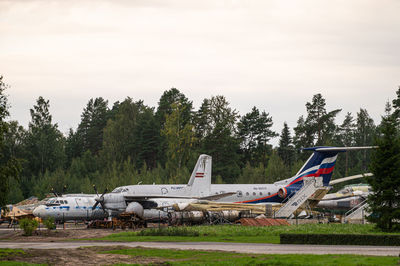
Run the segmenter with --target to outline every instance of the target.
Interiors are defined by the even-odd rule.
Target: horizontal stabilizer
[[[362,174],[350,176],[342,178],[337,179],[330,181],[329,185],[332,185],[340,183],[351,180],[356,179],[362,178],[365,177],[373,176],[373,174],[371,173],[364,173],[366,174]]]
[[[320,152],[328,152],[332,151],[333,152],[344,152],[353,150],[357,150],[374,149],[379,147],[377,146],[364,146],[362,147],[317,147],[305,148],[302,150],[308,150]]]

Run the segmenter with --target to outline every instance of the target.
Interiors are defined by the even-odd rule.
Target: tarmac
[[[386,246],[350,246],[328,245],[302,245],[282,244],[236,243],[197,242],[110,242],[88,241],[47,242],[20,242],[0,241],[0,248],[45,249],[72,249],[80,247],[95,246],[120,246],[135,247],[158,248],[168,249],[193,250],[211,250],[243,253],[264,254],[351,254],[362,255],[385,256],[399,256],[400,252],[400,247]]]

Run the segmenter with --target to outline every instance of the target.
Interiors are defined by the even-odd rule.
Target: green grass
[[[279,234],[284,233],[313,234],[323,233],[328,234],[388,234],[374,228],[371,224],[364,225],[348,224],[304,224],[304,225],[256,227],[233,225],[202,226],[182,227],[171,227],[159,229],[146,229],[140,232],[124,232],[112,234],[100,239],[111,241],[172,241],[176,242],[195,241],[222,242],[262,243],[280,243]]]
[[[169,265],[257,265],[343,265],[398,265],[399,259],[395,257],[363,256],[355,255],[311,255],[289,254],[244,254],[227,252],[207,251],[183,250],[151,249],[141,248],[127,249],[107,251],[101,253],[107,253],[129,255],[133,257],[140,257],[157,258],[166,260]]]
[[[9,261],[7,260],[1,261],[1,259],[7,258],[7,259],[11,258],[12,260],[13,256],[27,255],[26,254],[22,249],[14,249],[4,248],[0,248],[0,261],[0,265],[12,266],[23,265],[23,266],[28,265],[44,265],[42,264],[35,264],[23,262],[15,261]]]
[[[4,248],[0,248],[0,259],[7,257],[10,257],[14,255],[22,255],[26,253],[21,249],[14,249]]]
[[[5,266],[29,266],[42,265],[44,264],[35,264],[23,262],[15,261],[0,261],[0,265]]]

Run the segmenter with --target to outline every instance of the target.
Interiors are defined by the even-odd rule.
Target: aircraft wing
[[[371,173],[366,173],[364,174],[354,175],[352,176],[341,178],[333,180],[330,181],[329,185],[332,185],[347,181],[351,180],[365,177],[369,176],[373,176],[373,174]]]
[[[173,198],[180,199],[197,199],[197,197],[182,196],[164,195],[150,195],[146,194],[148,195],[124,195],[124,199],[129,202],[134,201],[142,201],[149,200],[157,198],[164,199],[169,199]]]
[[[217,194],[213,195],[199,198],[201,200],[205,200],[212,201],[224,198],[229,196],[234,195],[237,193],[235,192],[227,192],[229,193],[225,193]]]
[[[141,201],[150,200],[155,198],[164,199],[189,199],[210,200],[217,200],[237,193],[235,192],[230,192],[226,193],[219,194],[203,197],[182,196],[172,195],[147,195],[149,194],[143,195],[124,195],[124,199],[129,202],[134,201]]]

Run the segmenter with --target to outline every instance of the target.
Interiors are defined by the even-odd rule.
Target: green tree
[[[361,109],[357,114],[356,122],[355,139],[355,146],[369,146],[373,145],[376,127],[373,120],[369,115],[366,109]],[[370,161],[370,154],[366,150],[360,151],[355,152],[355,156],[358,160],[357,167],[359,172],[366,172]]]
[[[325,99],[323,98],[321,94],[317,94],[312,97],[312,102],[307,102],[306,104],[307,116],[306,120],[302,115],[298,120],[297,125],[294,129],[295,133],[294,140],[295,147],[300,150],[302,148],[306,147],[310,147],[318,145],[332,145],[333,139],[335,135],[336,126],[334,120],[336,116],[342,109],[338,109],[328,112],[327,112],[325,107],[326,105]],[[303,154],[300,154],[300,159],[305,160],[307,155]]]
[[[273,151],[270,157],[267,168],[266,169],[266,174],[267,180],[266,178],[266,183],[272,183],[289,177],[290,171],[290,169],[284,165],[284,163],[276,151]]]
[[[261,184],[266,183],[266,170],[263,164],[261,163],[256,167],[251,166],[249,162],[247,162],[245,166],[242,170],[242,172],[238,179],[237,183],[242,184]]]
[[[335,144],[338,146],[350,147],[355,145],[355,134],[356,126],[354,122],[354,119],[350,112],[348,112],[345,117],[344,121],[343,122],[337,129],[335,139],[336,137]],[[344,176],[348,176],[349,166],[349,154],[347,151],[344,155],[345,158],[344,165],[341,162],[340,157],[337,163],[336,170],[336,172],[344,172]],[[344,167],[344,171],[342,171],[343,169]]]
[[[58,168],[64,167],[65,157],[64,147],[65,143],[64,137],[58,129],[58,125],[52,123],[52,117],[49,111],[50,106],[49,101],[40,96],[37,101],[36,105],[30,111],[32,120],[29,124],[29,130],[27,134],[26,142],[28,167],[31,175],[44,174],[47,170],[52,171]]]
[[[215,96],[210,99],[204,99],[199,111],[195,116],[195,128],[200,152],[208,154],[213,157],[213,176],[216,177],[220,175],[223,181],[231,184],[240,174],[239,161],[239,141],[236,136],[236,122],[238,118],[238,114],[237,111],[231,108],[228,101],[222,96]]]
[[[284,126],[281,133],[280,137],[278,150],[278,154],[283,161],[286,167],[291,168],[294,162],[295,151],[292,142],[292,140],[289,128],[286,122],[284,122]]]
[[[269,114],[264,111],[262,113],[255,107],[253,107],[251,112],[248,113],[241,118],[238,124],[238,136],[241,141],[241,148],[244,155],[245,161],[250,162],[251,165],[255,166],[261,163],[266,164],[266,160],[267,154],[271,149],[271,145],[267,145],[270,139],[277,136],[277,134],[271,130],[273,124],[272,119]]]
[[[72,162],[72,159],[80,156],[87,151],[91,151],[94,155],[98,155],[102,147],[103,141],[103,131],[107,123],[107,121],[111,116],[111,112],[108,108],[108,102],[101,97],[90,99],[83,111],[81,115],[81,121],[75,133],[71,128],[67,140],[65,150],[66,150],[68,165]]]
[[[6,150],[5,143],[5,137],[9,130],[9,124],[5,120],[9,115],[8,108],[9,110],[8,100],[5,91],[9,86],[3,82],[3,76],[0,76],[0,206],[6,206],[10,190],[10,179],[17,179],[20,172],[21,168],[19,161],[10,153],[8,156],[5,154]]]
[[[160,98],[157,109],[155,115],[156,120],[157,124],[155,125],[159,135],[164,128],[166,120],[167,115],[171,115],[173,111],[172,104],[180,104],[182,111],[180,115],[180,124],[183,128],[187,123],[191,123],[192,118],[193,116],[192,112],[193,108],[192,102],[188,100],[188,98],[176,88],[171,88],[170,90],[164,91],[163,95]],[[168,144],[165,135],[161,135],[157,140],[158,153],[157,157],[159,162],[163,165],[165,165],[167,158],[166,153]]]
[[[176,178],[181,170],[188,162],[190,158],[193,151],[195,140],[193,127],[189,122],[182,126],[182,115],[185,111],[185,106],[183,106],[179,103],[173,103],[172,106],[172,113],[166,116],[166,120],[163,129],[161,133],[165,138],[167,142],[167,149],[166,153],[167,157],[166,168],[169,173],[170,177]],[[180,183],[186,180],[174,180],[174,183]]]
[[[155,124],[154,120],[153,109],[143,104],[143,101],[134,102],[131,98],[127,97],[119,106],[114,119],[109,119],[106,127],[104,130],[104,137],[102,155],[105,164],[112,163],[114,161],[121,163],[129,157],[135,165],[139,168],[143,165],[143,160],[146,159],[154,165],[156,150],[155,143],[157,142],[159,131],[155,130],[156,127],[150,128]]]
[[[375,140],[375,145],[379,146],[373,154],[371,162],[370,169],[375,176],[368,178],[368,183],[371,185],[373,192],[369,195],[368,200],[372,215],[367,219],[377,224],[375,225],[385,231],[400,230],[400,158],[400,144],[399,133],[396,127],[396,117],[388,113],[382,120],[378,135]]]
[[[166,120],[166,116],[172,114],[173,110],[172,104],[176,104],[179,103],[182,107],[182,111],[181,115],[182,119],[181,124],[184,125],[191,121],[192,115],[192,108],[193,110],[192,102],[188,100],[188,98],[176,88],[172,88],[164,92],[159,101],[158,106],[156,113],[156,116],[162,129]]]
[[[326,105],[325,100],[321,94],[314,95],[311,103],[307,102],[306,107],[308,115],[307,118],[306,123],[309,127],[313,129],[312,131],[314,135],[314,139],[316,139],[315,145],[325,145],[331,141],[334,135],[335,129],[334,119],[341,109],[337,109],[329,112],[327,112],[325,107]]]
[[[400,86],[399,86],[397,91],[396,92],[397,98],[392,101],[392,105],[394,109],[393,115],[396,119],[398,124],[400,117]]]

